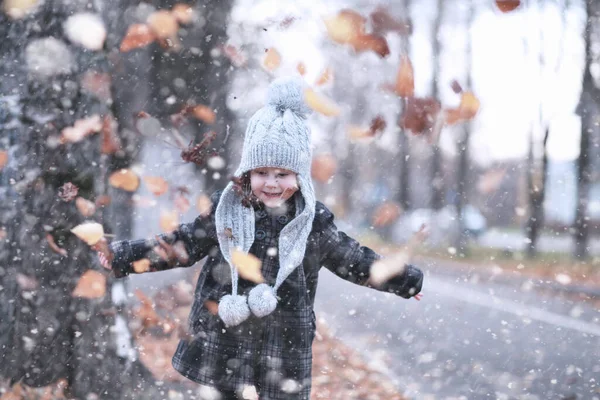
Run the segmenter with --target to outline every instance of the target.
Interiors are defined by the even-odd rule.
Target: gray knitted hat
[[[247,298],[238,294],[238,273],[231,260],[234,248],[248,254],[254,240],[255,230],[254,208],[243,206],[240,195],[234,190],[234,184],[230,183],[223,192],[216,210],[216,226],[221,253],[230,265],[232,281],[232,295],[226,295],[219,301],[218,314],[228,327],[240,324],[250,316],[250,312],[259,317],[263,317],[273,312],[277,305],[277,291],[283,282],[302,262],[315,214],[315,196],[310,174],[312,154],[310,136],[310,132],[306,124],[306,116],[310,111],[304,101],[304,85],[302,79],[287,78],[274,81],[269,87],[267,104],[255,113],[250,120],[245,134],[241,162],[234,175],[239,178],[245,173],[254,169],[264,167],[273,167],[287,169],[296,173],[300,191],[303,196],[296,196],[296,215],[281,231],[278,244],[279,268],[275,283],[272,287],[264,283],[259,284],[251,290]],[[232,234],[223,234],[230,229]]]

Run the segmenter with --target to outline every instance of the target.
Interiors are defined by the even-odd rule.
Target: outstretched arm
[[[190,266],[206,256],[218,243],[214,226],[214,213],[221,192],[216,192],[211,198],[213,205],[209,215],[199,216],[194,222],[180,225],[178,229],[170,233],[158,235],[154,238],[118,241],[108,245],[101,243],[97,246],[98,256],[102,265],[114,271],[116,277],[122,277],[134,272],[133,262],[143,259],[148,259],[150,263],[147,271],[160,271],[173,268]]]
[[[402,273],[392,278],[380,286],[374,287],[369,282],[371,265],[382,257],[366,246],[361,246],[358,242],[344,233],[338,230],[334,222],[334,216],[323,204],[317,203],[316,227],[320,232],[321,264],[338,276],[348,281],[361,285],[374,288],[378,290],[393,293],[404,298],[409,298],[415,296],[416,300],[420,299],[419,293],[422,287],[423,275],[419,269],[412,265],[406,265]]]

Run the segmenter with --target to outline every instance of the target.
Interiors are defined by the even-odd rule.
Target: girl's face
[[[250,180],[252,193],[269,208],[277,208],[284,204],[298,189],[297,175],[293,172],[285,169],[265,167],[252,170],[250,173]]]

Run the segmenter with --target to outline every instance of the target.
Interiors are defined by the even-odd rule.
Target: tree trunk
[[[406,131],[400,127],[400,117],[398,121],[400,129],[399,152],[398,154],[400,167],[398,201],[405,212],[411,209],[410,171],[411,160],[410,159],[410,142]],[[408,35],[401,35],[401,55],[409,55],[410,48]],[[404,0],[401,5],[402,13],[405,17],[406,21],[410,21],[410,0]],[[403,113],[406,106],[406,101],[400,101],[402,111]]]
[[[593,119],[598,113],[598,104],[600,104],[600,91],[595,85],[590,68],[594,61],[592,50],[592,41],[597,33],[597,24],[600,19],[600,6],[598,1],[592,0],[586,0],[587,21],[585,33],[586,61],[584,69],[582,93],[577,110],[581,118],[581,131],[580,152],[577,164],[577,205],[574,226],[574,257],[578,260],[584,260],[589,258],[589,250],[588,246],[589,236],[589,223],[587,214],[591,176],[591,165],[590,161],[591,141],[590,135],[594,132],[595,127]]]
[[[444,199],[444,189],[442,171],[442,154],[437,139],[432,146],[431,177],[432,186],[431,199],[431,208],[435,210],[439,210],[443,207]],[[441,24],[443,13],[443,0],[437,0],[437,12],[433,30],[433,52],[432,56],[433,68],[431,93],[431,97],[435,98],[439,98],[438,84],[439,68],[440,42],[439,37]]]
[[[547,151],[547,143],[549,135],[549,127],[546,127],[542,144],[542,156],[541,163],[536,162],[533,150],[534,142],[532,137],[530,143],[530,148],[528,157],[529,161],[528,175],[529,209],[529,215],[526,226],[527,239],[528,237],[526,252],[528,258],[534,258],[537,253],[537,247],[540,231],[544,223],[544,205],[546,180],[548,160]]]
[[[19,20],[11,20],[4,14],[0,14],[1,55],[0,74],[13,77],[0,82],[1,93],[12,93],[0,99],[0,128],[3,132],[0,146],[9,152],[8,164],[0,171],[0,225],[5,239],[0,242],[0,347],[0,378],[36,387],[45,386],[63,378],[68,384],[67,394],[72,397],[113,399],[134,398],[137,391],[142,398],[150,398],[156,390],[144,387],[143,382],[153,385],[153,380],[144,367],[130,354],[122,354],[122,339],[114,329],[118,313],[111,299],[113,280],[99,265],[91,248],[71,233],[71,229],[87,220],[98,220],[106,210],[102,206],[93,216],[83,217],[72,202],[58,197],[60,187],[69,182],[78,187],[78,196],[93,202],[106,191],[105,180],[111,159],[101,153],[101,134],[92,134],[76,142],[60,140],[62,130],[87,117],[110,115],[109,102],[83,88],[82,78],[89,71],[107,73],[109,65],[105,50],[89,51],[63,40],[63,25],[68,17],[80,12],[95,12],[84,3],[58,2],[41,2],[38,9],[31,15]],[[104,292],[93,298],[73,296],[73,292],[82,275],[91,271],[103,277],[94,281]],[[131,161],[131,153],[122,150],[117,157],[121,166]],[[108,218],[103,224],[106,232],[115,230]],[[124,138],[123,148],[135,147]]]

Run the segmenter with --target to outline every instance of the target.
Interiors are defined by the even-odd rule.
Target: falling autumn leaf
[[[390,224],[396,220],[401,215],[402,211],[402,207],[398,204],[390,201],[382,204],[376,209],[372,217],[372,225],[376,227],[382,227]]]
[[[85,217],[89,217],[93,215],[96,211],[96,207],[95,203],[83,198],[84,197],[77,197],[75,201],[76,208],[77,208],[81,215]]]
[[[192,108],[192,115],[196,118],[208,124],[214,124],[216,120],[216,115],[214,111],[210,107],[203,105],[197,105]]]
[[[175,38],[179,29],[179,25],[176,17],[170,12],[166,10],[158,10],[150,15],[147,19],[147,23],[150,29],[153,31],[157,38],[164,39],[171,39]]]
[[[322,95],[316,93],[313,89],[307,88],[304,92],[304,98],[307,105],[312,109],[326,116],[338,116],[341,112],[340,107],[331,100]]]
[[[314,157],[312,161],[311,170],[311,174],[313,178],[317,181],[321,183],[326,183],[332,178],[335,173],[337,169],[337,162],[335,158],[330,154],[321,154]]]
[[[422,225],[420,229],[411,237],[402,250],[393,255],[388,256],[373,263],[370,268],[369,281],[373,286],[379,286],[393,277],[402,274],[406,266],[411,260],[417,246],[424,242],[428,235],[425,225]]]
[[[98,132],[102,129],[102,123],[101,119],[99,115],[94,115],[87,118],[81,119],[76,121],[72,127],[67,127],[62,130],[61,135],[63,141],[74,143],[81,141],[82,139],[91,134]]]
[[[7,151],[3,150],[0,150],[0,172],[8,162],[8,155]]]
[[[306,66],[303,62],[299,62],[297,65],[297,70],[300,75],[303,76],[306,74]]]
[[[106,293],[106,277],[100,272],[92,270],[87,270],[80,278],[72,294],[75,297],[79,297],[91,299],[102,298]]]
[[[137,48],[145,47],[156,40],[156,37],[150,27],[144,24],[132,24],[128,29],[125,36],[122,41],[120,47],[120,52],[127,52]]]
[[[10,18],[14,20],[23,18],[34,10],[38,4],[40,0],[3,0],[3,10]]]
[[[140,302],[140,306],[134,309],[134,314],[142,321],[142,325],[144,328],[148,328],[156,326],[160,323],[160,318],[156,312],[152,300],[147,296],[140,290],[136,288],[135,294]]]
[[[457,80],[453,80],[451,83],[451,89],[452,89],[454,93],[459,94],[463,92],[462,86],[460,84]]]
[[[498,9],[502,12],[507,13],[505,12],[510,12],[514,10],[520,6],[521,2],[520,0],[496,0],[495,2]]]
[[[324,70],[316,81],[315,84],[316,86],[320,86],[328,83],[332,81],[333,79],[333,71],[328,67],[324,69]]]
[[[218,313],[218,303],[214,301],[210,300],[206,300],[204,303],[205,308],[213,315],[217,315]]]
[[[133,270],[137,273],[141,273],[148,272],[150,269],[150,260],[149,260],[145,258],[132,262]]]
[[[408,56],[403,54],[400,61],[400,66],[397,74],[395,86],[395,91],[398,96],[406,98],[413,97],[414,95],[414,72],[412,64]]]
[[[371,129],[364,127],[357,126],[353,125],[349,125],[347,129],[348,138],[353,141],[358,140],[369,138],[373,137]]]
[[[163,232],[171,232],[177,228],[179,224],[179,218],[177,210],[170,210],[172,211],[165,210],[161,210],[159,220],[159,226]]]
[[[465,121],[473,119],[477,113],[480,107],[480,103],[476,96],[471,92],[467,91],[462,93],[460,103],[458,108],[445,110],[446,116],[445,118],[447,123],[451,125],[457,123],[461,121]]]
[[[80,224],[70,230],[71,232],[86,243],[91,246],[95,245],[104,235],[104,231],[102,225],[98,223],[94,222],[87,222]]]
[[[234,66],[239,68],[243,66],[247,63],[248,59],[246,55],[241,51],[232,45],[228,44],[223,47],[223,51],[225,55],[231,62]]]
[[[191,204],[189,200],[185,195],[180,192],[177,192],[174,196],[173,202],[176,209],[181,213],[186,213],[189,209],[191,205]]]
[[[388,10],[379,7],[369,15],[373,27],[373,31],[378,34],[384,34],[388,32],[396,32],[402,35],[410,35],[412,32],[412,27],[409,21],[400,21],[391,16]]]
[[[274,48],[270,48],[266,50],[265,55],[263,59],[263,65],[265,69],[272,72],[280,66],[281,62],[281,56],[278,51]]]
[[[96,198],[95,205],[98,207],[104,207],[110,205],[111,201],[111,197],[107,195],[101,195]]]
[[[433,98],[419,98],[409,97],[401,118],[401,127],[411,131],[415,134],[425,134],[428,130],[432,130],[438,118],[441,108],[439,101]]]
[[[198,211],[199,211],[201,216],[205,217],[209,215],[211,211],[212,207],[212,202],[210,198],[210,197],[205,194],[202,194],[197,197],[196,203],[196,207]]]
[[[103,120],[101,134],[102,132],[101,151],[102,154],[113,154],[121,149],[121,144],[120,140],[118,136],[118,125],[116,120],[111,114],[107,114]]]
[[[193,20],[194,12],[192,6],[188,4],[178,3],[172,8],[171,13],[179,23],[184,24],[190,24]]]
[[[168,191],[169,186],[166,180],[161,177],[155,176],[144,176],[143,179],[145,184],[152,193],[157,196],[161,196]]]
[[[345,9],[340,11],[336,16],[323,19],[329,36],[334,42],[341,44],[346,44],[354,42],[359,37],[365,35],[365,25],[366,21],[364,17],[352,10]]]
[[[357,52],[372,51],[378,55],[382,58],[387,57],[390,53],[389,47],[385,38],[381,36],[374,34],[366,34],[368,35],[363,35],[356,38],[351,42],[353,49]]]
[[[386,128],[387,124],[384,117],[380,115],[378,115],[371,121],[370,128],[369,128],[373,135],[375,135],[380,132],[383,132]]]
[[[140,181],[139,177],[132,171],[128,169],[120,169],[110,175],[109,180],[109,184],[114,187],[120,189],[131,192],[135,191],[139,187]]]
[[[260,283],[265,282],[261,272],[261,267],[262,263],[256,256],[234,249],[231,260],[238,272],[240,276],[244,279],[249,280],[256,283]]]
[[[59,187],[58,191],[58,195],[63,201],[68,202],[69,202],[76,198],[79,188],[75,185],[70,182],[67,182],[60,187]]]

